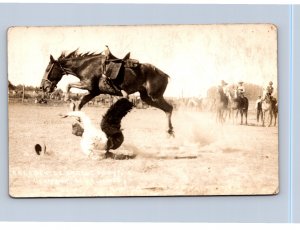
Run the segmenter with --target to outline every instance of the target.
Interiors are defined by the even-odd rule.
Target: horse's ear
[[[55,60],[51,54],[50,56],[50,60],[52,63],[56,61]]]

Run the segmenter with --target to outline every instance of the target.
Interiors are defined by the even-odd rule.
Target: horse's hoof
[[[107,159],[108,158],[114,158],[114,154],[110,152],[106,152],[104,157]]]
[[[174,130],[168,130],[167,132],[169,135],[169,137],[175,137],[175,135]]]

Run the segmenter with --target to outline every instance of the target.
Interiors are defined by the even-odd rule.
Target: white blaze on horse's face
[[[45,71],[41,84],[40,88],[45,92],[49,93],[51,88],[52,83],[51,82],[48,78],[49,74],[50,73],[52,69],[54,64],[49,63]]]

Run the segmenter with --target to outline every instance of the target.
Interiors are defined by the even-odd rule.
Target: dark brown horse
[[[171,122],[171,118],[173,107],[164,99],[163,95],[168,83],[169,76],[156,67],[150,64],[140,63],[134,62],[134,65],[128,65],[129,57],[129,55],[122,59],[117,58],[111,54],[108,56],[106,55],[90,53],[80,54],[79,55],[76,50],[67,55],[66,56],[63,52],[56,61],[51,54],[50,57],[50,61],[46,69],[40,88],[45,92],[50,93],[54,91],[58,82],[62,79],[63,75],[67,75],[69,74],[79,78],[80,82],[72,83],[67,86],[67,94],[73,88],[88,90],[89,93],[82,98],[77,109],[79,110],[88,102],[96,96],[100,94],[107,94],[119,96],[122,96],[121,90],[127,91],[125,92],[129,94],[139,92],[142,100],[151,106],[158,108],[164,111],[166,114],[168,122],[168,133],[173,136],[173,127]],[[119,64],[120,68],[116,74],[114,79],[108,77],[106,80],[105,75],[110,65],[115,63]]]
[[[245,122],[246,126],[248,124],[247,121],[248,112],[249,102],[247,97],[239,95],[235,95],[235,97],[233,97],[230,93],[229,95],[229,117],[233,116],[232,117],[234,121],[237,119],[238,115],[239,112],[241,116],[241,120],[240,124],[243,124],[243,116],[245,116]],[[234,111],[236,111],[236,115],[234,117]]]

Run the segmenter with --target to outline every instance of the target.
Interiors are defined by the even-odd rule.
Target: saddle
[[[121,58],[116,58],[115,56],[111,54],[109,55],[107,61],[106,59],[105,66],[106,72],[105,74],[109,79],[114,80],[118,77],[122,67],[127,68],[135,68],[139,66],[139,61],[135,59],[131,59],[130,56],[130,52],[127,54],[126,54],[124,58],[120,59]]]

